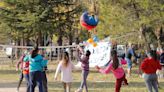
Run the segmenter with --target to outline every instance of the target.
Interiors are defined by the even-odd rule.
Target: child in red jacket
[[[158,59],[157,60],[157,56],[156,51],[152,50],[150,52],[150,56],[149,57],[144,59],[143,63],[141,65],[141,67],[140,67],[143,72],[143,76],[147,87],[149,92],[154,92],[152,90],[152,86],[154,88],[155,92],[158,92],[158,89],[157,84],[158,86],[157,81],[157,76],[156,71],[159,69],[161,69],[161,66]]]

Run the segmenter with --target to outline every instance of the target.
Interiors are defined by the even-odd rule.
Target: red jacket
[[[159,60],[156,60],[152,58],[148,58],[144,59],[144,60],[140,67],[143,72],[147,74],[151,74],[156,73],[157,69],[161,70],[161,66],[159,62]]]
[[[23,54],[20,58],[18,62],[17,63],[16,67],[17,69],[20,68],[22,70],[23,74],[29,74],[29,62],[24,62],[23,60],[25,56],[25,54]]]
[[[27,62],[23,62],[23,74],[29,74],[29,61]]]

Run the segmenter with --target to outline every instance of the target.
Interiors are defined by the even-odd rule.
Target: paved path
[[[16,92],[17,82],[9,82],[1,81],[0,86],[0,92]],[[20,91],[18,92],[26,92],[25,82],[23,80],[22,86],[21,84]]]
[[[16,88],[0,88],[0,92],[16,92]],[[19,92],[27,92],[25,90],[27,89],[25,87],[21,87]]]

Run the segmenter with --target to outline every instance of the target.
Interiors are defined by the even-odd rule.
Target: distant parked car
[[[117,53],[119,54],[116,54],[120,57],[124,55],[125,55],[126,50],[126,46],[124,45],[117,45]]]

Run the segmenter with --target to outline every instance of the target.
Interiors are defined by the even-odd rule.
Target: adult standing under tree
[[[131,58],[132,60],[132,56],[135,56],[133,57],[137,58],[137,56],[134,49],[134,45],[130,43],[128,45],[128,49],[126,53],[125,60],[127,61],[128,69],[127,67],[127,71],[129,78],[131,76],[132,62]]]

